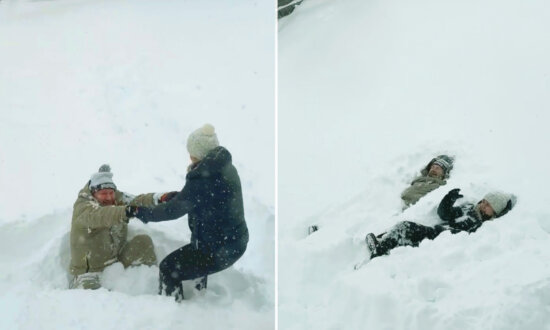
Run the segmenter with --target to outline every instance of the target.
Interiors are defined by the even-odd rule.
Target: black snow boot
[[[207,288],[207,277],[206,275],[200,278],[195,279],[195,289],[199,291]]]

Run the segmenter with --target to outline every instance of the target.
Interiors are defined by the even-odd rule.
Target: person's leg
[[[148,235],[136,235],[133,239],[126,243],[119,253],[119,261],[126,267],[133,265],[139,265],[143,264],[151,266],[157,264],[157,259],[154,251],[154,247],[153,243],[151,239]]]
[[[212,254],[213,261],[212,266],[208,269],[207,274],[202,277],[195,279],[195,289],[200,290],[206,289],[207,285],[207,275],[215,273],[226,269],[235,263],[244,253],[246,249],[247,243],[237,242],[224,246],[217,250]]]
[[[183,299],[183,292],[181,284],[182,281],[206,276],[211,268],[213,268],[213,261],[211,255],[195,249],[192,245],[188,244],[178,249],[171,253],[165,258],[161,262],[159,266],[160,282],[159,294],[171,295],[175,296],[178,301]]]
[[[206,288],[207,279],[207,275],[221,271],[229,267],[237,261],[245,252],[247,243],[237,242],[221,247],[212,253],[208,253],[204,251],[197,250],[190,244],[182,247],[168,255],[160,264],[160,287],[159,294],[174,295],[176,300],[183,299],[183,295],[181,281],[197,279],[195,287],[200,290]]]
[[[217,272],[225,269],[229,267],[235,263],[244,253],[246,251],[247,243],[243,242],[237,241],[222,247],[216,250],[213,254],[213,268],[209,270],[209,274]]]
[[[387,254],[392,249],[398,246],[418,246],[419,243],[426,238],[433,239],[438,236],[441,231],[440,229],[430,227],[407,221],[399,223],[384,235],[381,238],[378,242],[377,249],[377,256],[380,255]]]

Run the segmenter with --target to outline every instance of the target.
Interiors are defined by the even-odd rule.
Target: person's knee
[[[411,222],[407,221],[403,221],[396,224],[393,229],[393,232],[398,233],[400,234],[404,232],[411,226]]]
[[[128,242],[120,256],[120,260],[124,265],[126,267],[133,265],[138,265],[142,264],[149,265],[156,265],[157,259],[154,250],[154,246],[151,238],[147,235],[136,235],[132,240]]]
[[[149,248],[154,248],[154,245],[151,238],[148,235],[142,234],[134,237],[131,241],[131,242],[137,246],[145,248],[151,247]]]

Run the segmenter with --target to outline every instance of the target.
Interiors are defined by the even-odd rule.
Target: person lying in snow
[[[134,207],[132,213],[145,223],[172,220],[188,214],[188,222],[191,233],[191,242],[168,255],[160,264],[160,283],[159,294],[172,295],[180,302],[183,298],[182,280],[196,280],[198,290],[206,288],[206,276],[230,267],[244,254],[249,239],[249,235],[245,219],[240,179],[236,169],[232,164],[232,157],[228,150],[220,146],[213,125],[206,124],[189,135],[187,147],[192,163],[189,167],[184,187],[173,199],[166,203],[153,208]]]
[[[425,239],[435,239],[442,231],[449,230],[454,234],[460,232],[474,233],[484,222],[498,218],[502,216],[512,209],[517,199],[514,195],[497,192],[488,193],[484,198],[475,205],[468,203],[455,207],[454,204],[463,195],[459,194],[460,189],[452,189],[442,200],[437,211],[440,218],[444,221],[443,224],[430,227],[407,221],[400,222],[387,232],[382,234],[377,237],[372,233],[367,234],[365,239],[370,259],[380,256],[388,254],[391,249],[400,246],[418,246],[421,241]]]
[[[446,179],[448,179],[453,166],[454,158],[446,155],[439,155],[431,160],[421,171],[421,175],[417,177],[412,181],[411,186],[404,190],[401,195],[401,198],[404,204],[403,210],[414,204],[420,199],[432,191],[446,184]],[[308,236],[319,229],[318,225],[312,225],[308,227]]]
[[[404,190],[401,195],[401,198],[404,204],[404,209],[416,203],[420,199],[432,191],[446,184],[446,179],[448,179],[453,166],[453,158],[446,155],[440,155],[430,161],[421,171],[421,175],[417,177],[412,181],[411,186]]]
[[[151,206],[167,201],[176,193],[160,194],[144,194],[135,197],[118,190],[112,179],[113,175],[109,166],[105,164],[100,167],[98,172],[92,175],[90,179],[80,191],[73,207],[73,212],[70,237],[71,260],[70,265],[70,273],[74,276],[69,286],[73,288],[96,289],[100,287],[99,274],[108,266],[119,261],[126,267],[141,264],[152,265],[156,264],[156,258],[152,241],[148,235],[137,235],[127,243],[127,224],[131,216],[126,209],[130,205],[137,206],[142,205]]]

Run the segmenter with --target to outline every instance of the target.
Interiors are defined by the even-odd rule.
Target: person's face
[[[481,214],[485,220],[491,219],[495,216],[495,212],[491,205],[484,199],[483,200],[479,202],[479,209]]]
[[[113,189],[102,189],[97,191],[93,193],[93,195],[96,200],[103,206],[108,206],[115,205],[115,193]]]
[[[190,159],[193,164],[195,164],[199,162],[200,160],[197,158],[193,156],[190,156]]]
[[[444,171],[442,167],[436,164],[432,164],[429,170],[428,175],[428,176],[442,179],[444,176]]]

